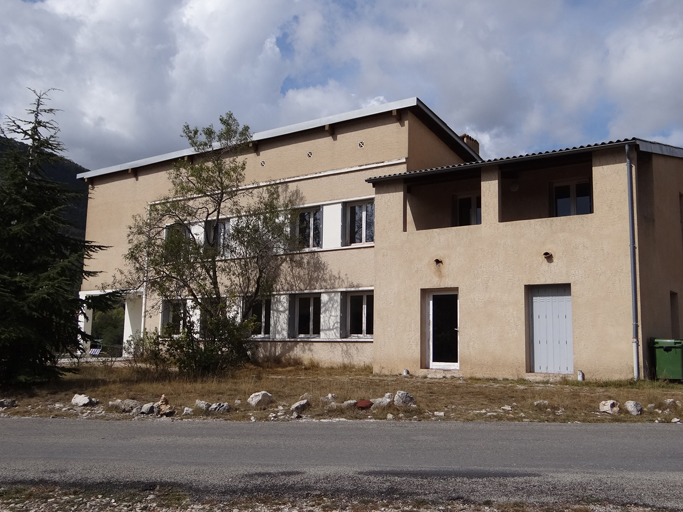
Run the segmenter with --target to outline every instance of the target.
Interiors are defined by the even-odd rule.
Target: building
[[[454,375],[523,378],[573,376],[580,370],[589,378],[627,378],[637,369],[648,374],[652,365],[646,341],[651,337],[680,337],[679,295],[683,290],[683,149],[634,139],[482,162],[476,141],[456,134],[416,97],[411,99],[255,134],[251,152],[245,154],[247,182],[285,182],[298,188],[306,199],[300,213],[310,221],[310,250],[329,273],[304,286],[279,289],[262,311],[264,328],[257,338],[263,356],[312,358],[324,364],[372,364],[375,372]],[[192,152],[182,151],[80,174],[91,185],[86,238],[111,247],[90,263],[103,274],[83,284],[82,294],[95,293],[123,263],[129,219],[168,190],[166,172],[174,161]],[[146,311],[142,294],[133,294],[126,300],[126,336],[144,327],[153,328],[168,320],[161,312]],[[632,197],[634,245],[630,243],[630,209]],[[628,185],[632,174],[633,195]]]

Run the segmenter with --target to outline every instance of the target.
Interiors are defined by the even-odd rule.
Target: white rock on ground
[[[213,404],[208,408],[209,412],[230,412],[231,409],[229,404],[225,403],[218,402]]]
[[[272,395],[266,391],[262,391],[260,392],[254,393],[247,399],[248,403],[254,407],[264,407],[268,405],[272,400]]]
[[[87,395],[83,394],[75,394],[71,402],[72,405],[78,407],[89,406],[93,406],[97,404],[97,400],[94,399]]]
[[[290,410],[294,412],[295,414],[299,414],[304,411],[304,410],[310,406],[310,402],[306,399],[295,402],[290,408]]]
[[[313,395],[312,394],[307,392],[300,396],[299,400],[309,400],[309,401],[313,399]]]
[[[627,411],[632,415],[636,416],[642,414],[642,406],[639,402],[630,400],[625,402],[624,406]]]
[[[0,400],[0,407],[5,408],[17,407],[16,406],[16,400],[7,398],[5,399]]]
[[[148,403],[146,404],[145,404],[141,407],[140,414],[147,415],[151,415],[155,414],[155,404],[153,403]]]
[[[415,398],[410,394],[404,391],[398,390],[394,398],[394,404],[398,407],[403,407],[412,405],[416,404]]]
[[[599,403],[599,411],[604,412],[611,414],[618,414],[620,409],[619,408],[619,403],[613,400],[606,400]]]
[[[194,413],[192,408],[188,407],[184,407],[182,415],[183,416],[193,415]]]
[[[671,423],[679,423],[682,421],[678,418],[673,418],[671,421]]]
[[[206,412],[210,409],[211,405],[210,403],[202,400],[197,399],[195,403],[195,407],[201,410]]]
[[[338,396],[332,393],[327,394],[329,395],[320,398],[321,402],[326,403],[331,403],[335,401],[337,397]]]
[[[356,400],[347,400],[342,403],[342,407],[345,408],[352,408],[356,406],[357,402]]]
[[[391,399],[384,397],[383,398],[379,398],[373,399],[371,400],[373,404],[370,408],[371,410],[375,410],[377,409],[386,407],[392,403],[392,399]]]
[[[675,404],[675,400],[670,398],[671,399],[667,399],[663,400],[664,405],[668,407],[672,406]]]
[[[547,400],[539,400],[534,402],[534,406],[537,407],[547,407],[549,403]]]

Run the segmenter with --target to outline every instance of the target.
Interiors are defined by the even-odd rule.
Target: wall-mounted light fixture
[[[440,265],[444,263],[443,262],[441,259],[436,258],[434,261],[436,265]]]
[[[543,253],[543,257],[549,262],[552,262],[553,256],[554,255],[550,252],[547,252],[547,251]]]

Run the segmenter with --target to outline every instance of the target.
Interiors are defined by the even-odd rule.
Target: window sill
[[[286,338],[282,339],[268,338],[251,338],[255,341],[264,342],[270,342],[293,343],[299,342],[306,343],[372,343],[374,338],[330,338],[308,337],[299,337],[297,338]]]

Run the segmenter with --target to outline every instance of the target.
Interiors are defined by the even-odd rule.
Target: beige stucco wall
[[[404,122],[407,122],[409,126],[408,149],[408,170],[417,170],[449,165],[459,164],[464,161],[458,156],[438,137],[430,130],[413,114],[407,112]]]
[[[258,341],[257,348],[259,357],[271,360],[297,360],[305,363],[313,361],[324,366],[350,365],[363,366],[372,364],[372,343],[334,342],[327,343],[323,342],[277,341]]]
[[[669,338],[675,335],[672,325],[672,314],[670,300],[670,292],[678,293],[679,309],[679,336],[683,335],[680,324],[683,301],[683,230],[680,196],[683,192],[683,164],[680,159],[659,155],[640,155],[636,160],[638,204],[638,261],[640,272],[639,290],[640,302],[640,319],[643,343],[647,348],[650,337],[661,338]],[[645,363],[653,363],[650,359],[652,354],[645,352]],[[647,369],[652,369],[652,364],[646,364]]]
[[[571,283],[574,354],[574,369],[583,371],[588,378],[624,378],[632,374],[627,187],[623,151],[604,151],[593,154],[594,214],[498,223],[499,193],[497,168],[482,170],[482,225],[403,232],[399,223],[405,206],[403,185],[397,182],[379,183],[376,189],[376,247],[374,371],[396,373],[406,368],[416,374],[425,368],[424,352],[426,333],[424,296],[427,290],[455,289],[459,292],[460,336],[460,369],[452,373],[466,376],[527,377],[527,311],[525,303],[525,286],[541,284]],[[541,255],[547,251],[555,255],[551,264]],[[444,264],[436,265],[434,259],[441,259]]]

